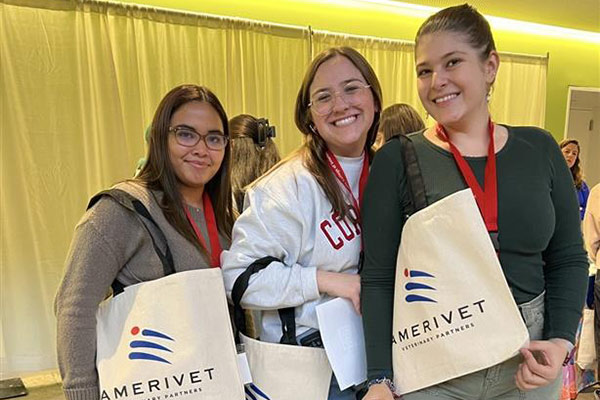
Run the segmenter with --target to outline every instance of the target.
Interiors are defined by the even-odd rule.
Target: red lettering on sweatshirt
[[[351,222],[348,218],[342,219],[338,213],[336,212],[331,214],[330,218],[324,220],[318,225],[332,247],[336,250],[338,250],[342,248],[346,242],[349,242],[362,233],[358,222]],[[350,212],[355,220],[357,213],[351,205],[350,207]]]

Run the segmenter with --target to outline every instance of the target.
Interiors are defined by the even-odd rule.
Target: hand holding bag
[[[492,240],[470,189],[459,191],[431,205],[427,204],[424,183],[411,137],[399,136],[402,146],[403,158],[411,201],[403,231],[397,258],[394,309],[392,354],[393,360],[394,382],[400,393],[405,394],[489,367],[514,356],[529,340],[528,332],[503,274]]]
[[[528,333],[504,276],[495,251],[470,190],[466,189],[451,195],[416,213],[408,219],[404,227],[397,261],[393,332],[393,364],[395,384],[402,394],[424,388],[495,365],[512,357],[528,342]]]

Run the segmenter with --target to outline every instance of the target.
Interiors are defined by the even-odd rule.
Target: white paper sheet
[[[341,390],[362,383],[367,379],[366,364],[366,357],[362,321],[362,317],[357,314],[351,302],[347,299],[337,298],[328,302],[318,305],[316,309],[320,332],[326,353]]]
[[[237,355],[238,367],[240,372],[240,376],[242,380],[243,384],[253,383],[252,382],[252,378],[250,369],[246,354],[244,353],[238,353]]]

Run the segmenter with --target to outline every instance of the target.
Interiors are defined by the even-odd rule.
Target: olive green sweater
[[[517,304],[529,301],[546,289],[544,338],[563,338],[573,342],[585,299],[588,265],[582,241],[577,199],[569,170],[556,143],[548,133],[537,127],[507,127],[509,133],[507,143],[497,154],[499,257],[504,273]],[[363,199],[362,207],[365,260],[361,274],[362,286],[362,305],[369,379],[392,375],[391,346],[395,274],[397,252],[401,239],[405,209],[409,201],[399,140],[392,140],[381,149],[375,157]],[[434,145],[419,132],[410,135],[414,144],[424,181],[428,203],[433,203],[451,194],[467,187],[451,153]],[[486,157],[465,157],[482,188]]]

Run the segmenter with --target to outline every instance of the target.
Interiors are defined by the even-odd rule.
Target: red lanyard
[[[204,190],[203,197],[204,214],[206,221],[211,249],[210,251],[211,267],[220,267],[220,255],[222,251],[219,240],[218,231],[214,211],[211,200],[208,194]],[[192,217],[186,205],[184,209],[188,220],[192,226],[201,245],[208,251],[205,240],[198,227],[195,221]]]
[[[498,214],[497,177],[496,166],[496,159],[494,147],[494,125],[490,118],[488,121],[488,130],[490,138],[488,149],[488,156],[486,161],[484,181],[484,189],[482,189],[474,175],[472,170],[459,151],[452,143],[449,139],[445,129],[439,122],[436,126],[436,133],[440,138],[448,143],[455,160],[466,182],[473,192],[477,203],[485,221],[486,227],[489,232],[498,232],[498,226],[497,224]]]
[[[359,197],[358,202],[353,193],[352,189],[342,168],[339,162],[330,150],[326,150],[326,155],[329,166],[336,177],[343,185],[350,195],[359,220],[360,222],[360,205],[362,201],[363,192],[366,185],[369,172],[368,153],[365,152],[361,174],[359,180]]]

